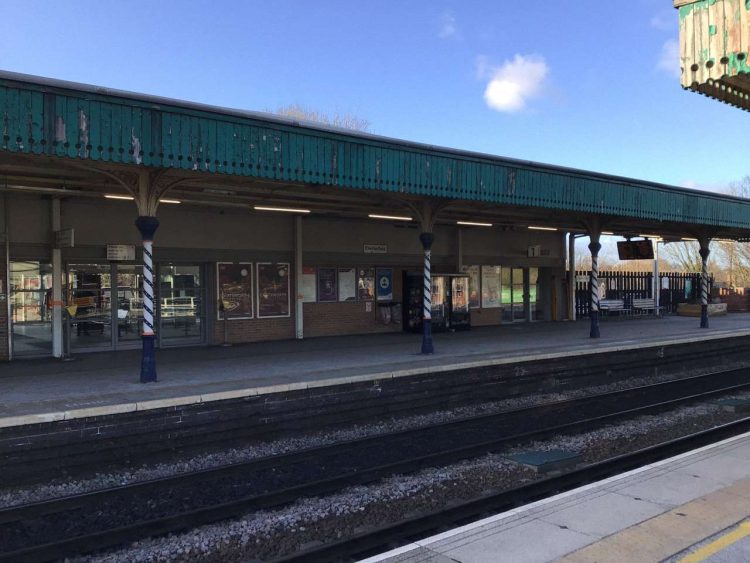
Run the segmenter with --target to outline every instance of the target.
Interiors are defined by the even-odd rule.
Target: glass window
[[[9,290],[13,356],[52,355],[52,270],[50,264],[34,261],[10,263]]]
[[[500,306],[500,278],[501,268],[498,266],[482,266],[481,270],[482,274],[482,308],[496,308]]]
[[[480,277],[480,267],[477,265],[473,266],[470,266],[465,269],[469,277],[468,288],[469,286],[469,304],[470,308],[479,308],[481,303],[480,298],[481,294]]]

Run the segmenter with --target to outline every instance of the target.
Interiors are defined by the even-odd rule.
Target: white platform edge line
[[[411,550],[422,548],[427,549],[432,544],[492,523],[504,520],[542,506],[547,505],[591,489],[601,487],[677,461],[698,454],[750,437],[750,431],[709,445],[705,446],[617,475],[567,491],[551,497],[547,498],[492,516],[465,525],[395,549],[388,552],[361,560],[357,563],[377,563],[392,557],[403,554]]]
[[[0,418],[0,428],[100,416],[168,407],[180,406],[283,392],[311,389],[328,386],[440,373],[459,370],[528,362],[577,356],[583,352],[587,355],[591,355],[631,350],[639,348],[650,348],[738,337],[750,336],[750,330],[737,331],[728,330],[708,335],[679,339],[672,339],[648,343],[622,344],[593,349],[577,348],[569,350],[531,355],[523,355],[434,366],[430,366],[369,374],[305,382],[293,382],[260,387],[252,387],[202,394],[197,394],[144,401],[132,401],[79,409],[22,415],[16,415]],[[90,414],[95,410],[96,414]]]

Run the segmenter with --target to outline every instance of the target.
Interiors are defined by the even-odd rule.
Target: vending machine
[[[468,330],[470,326],[470,319],[468,299],[468,276],[464,274],[434,274],[431,278],[432,285],[431,300],[431,311],[432,329],[437,332],[449,330]],[[423,303],[423,274],[415,272],[404,272],[403,321],[404,330],[419,333],[422,329]]]

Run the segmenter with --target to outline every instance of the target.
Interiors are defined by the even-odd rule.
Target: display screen
[[[619,259],[622,260],[635,260],[654,259],[654,254],[652,242],[651,240],[641,240],[637,241],[621,241],[617,243]]]

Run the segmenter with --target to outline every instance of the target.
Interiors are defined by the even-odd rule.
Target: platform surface
[[[476,563],[564,561],[568,563],[647,562],[750,561],[750,432],[730,439],[494,516],[473,523],[368,559],[362,563]]]
[[[354,381],[371,380],[510,362],[576,355],[733,336],[750,335],[750,314],[734,314],[711,319],[711,329],[699,329],[697,319],[680,317],[653,319],[614,320],[602,322],[600,339],[588,338],[588,321],[505,325],[479,328],[465,332],[434,334],[435,355],[420,355],[421,335],[403,333],[322,338],[237,345],[229,348],[207,347],[162,349],[157,351],[158,383],[139,384],[140,350],[81,354],[72,363],[52,359],[20,360],[0,365],[0,427],[137,410]]]

